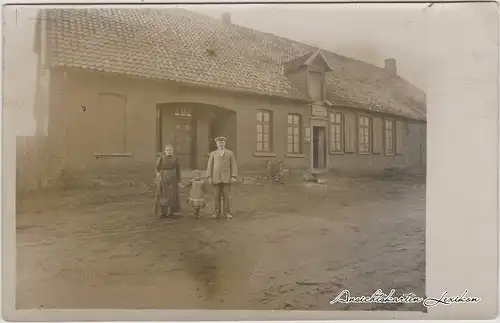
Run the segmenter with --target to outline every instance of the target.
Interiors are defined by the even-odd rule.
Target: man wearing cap
[[[237,163],[233,152],[225,148],[226,141],[226,137],[217,137],[215,140],[218,149],[210,153],[207,169],[207,179],[211,182],[215,189],[215,211],[211,218],[216,218],[220,215],[221,209],[221,196],[223,200],[223,214],[227,219],[231,219],[232,217],[230,213],[230,199],[229,192],[231,183],[236,182],[237,176]]]

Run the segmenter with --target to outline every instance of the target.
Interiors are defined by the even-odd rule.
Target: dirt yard
[[[425,287],[425,182],[424,178],[388,179],[340,177],[331,175],[324,186],[297,181],[283,186],[262,186],[254,184],[241,184],[232,188],[234,218],[230,220],[213,220],[208,218],[214,204],[210,203],[202,219],[196,221],[188,209],[184,216],[172,219],[159,219],[152,214],[154,195],[150,188],[130,183],[117,186],[96,186],[91,189],[75,189],[58,196],[47,193],[21,198],[18,202],[17,231],[17,308],[98,309],[269,309],[354,310],[373,309],[396,310],[423,310],[421,305],[375,304],[353,305],[328,303],[344,289],[349,289],[352,296],[370,296],[380,287],[386,293],[395,288],[397,295],[410,292],[424,297]]]

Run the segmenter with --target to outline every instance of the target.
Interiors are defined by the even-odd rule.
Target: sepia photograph
[[[298,311],[407,311],[426,314],[432,302],[479,303],[481,295],[472,290],[452,294],[427,295],[426,286],[427,118],[429,76],[427,12],[445,4],[414,3],[410,4],[229,5],[93,6],[4,6],[4,80],[3,109],[15,123],[15,309],[273,310]]]

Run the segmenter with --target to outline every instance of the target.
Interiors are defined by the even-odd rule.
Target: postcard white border
[[[445,290],[458,295],[466,288],[472,296],[482,297],[482,302],[475,304],[454,305],[431,308],[428,314],[416,312],[370,312],[252,311],[94,310],[15,310],[15,141],[12,125],[2,122],[2,258],[2,310],[4,319],[19,321],[80,321],[87,320],[110,321],[186,321],[217,320],[224,321],[253,320],[289,320],[415,319],[419,320],[436,319],[494,319],[498,314],[498,227],[499,191],[498,187],[499,119],[498,47],[492,48],[493,44],[478,34],[461,36],[451,30],[445,35],[449,48],[435,39],[431,46],[435,47],[429,58],[430,83],[427,91],[428,117],[428,155],[426,229],[426,295],[438,296]],[[474,14],[465,14],[464,10],[475,11],[475,4],[440,4],[433,6],[429,16],[437,15],[441,17],[462,16],[474,19]],[[495,30],[489,27],[484,31],[494,34],[498,41],[498,7],[492,2],[490,10],[496,10]],[[154,1],[107,1],[115,3],[159,3]],[[473,41],[475,45],[466,46],[463,52],[457,51],[459,44]],[[430,36],[435,31],[430,23],[428,31]],[[477,55],[483,60],[481,65],[477,63]],[[194,3],[216,1],[182,1]],[[480,13],[475,19],[485,19]],[[100,1],[85,1],[89,3],[100,3]],[[64,1],[69,4],[78,1]],[[29,1],[34,4],[40,1]]]

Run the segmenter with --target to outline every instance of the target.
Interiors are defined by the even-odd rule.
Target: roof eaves
[[[328,100],[326,105],[333,106],[342,106],[348,108],[376,113],[386,114],[400,117],[405,118],[411,120],[415,120],[426,121],[426,117],[416,113],[406,113],[401,111],[397,111],[392,108],[388,106],[382,106],[376,107],[372,105],[365,102],[361,102],[357,100],[351,100],[347,101],[342,99],[339,100],[335,100],[343,103],[335,103],[337,104],[332,103]]]
[[[310,103],[312,101],[304,96],[295,95],[292,93],[279,93],[277,92],[273,93],[266,91],[255,90],[219,85],[211,83],[188,80],[182,80],[164,77],[148,76],[137,73],[130,73],[114,72],[101,68],[91,66],[85,67],[73,66],[70,64],[53,64],[52,67],[66,68],[91,71],[114,75],[136,77],[144,79],[173,82],[183,85],[202,88],[220,90],[235,93],[251,95],[255,95],[280,99],[284,99],[306,103]]]

